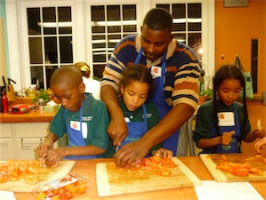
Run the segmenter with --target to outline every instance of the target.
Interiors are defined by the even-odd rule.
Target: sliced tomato
[[[254,167],[252,168],[250,168],[249,171],[250,173],[255,174],[261,175],[262,173],[263,172],[259,169]]]
[[[249,175],[249,170],[246,168],[233,168],[232,170],[232,174],[236,176],[245,177]]]
[[[34,184],[38,182],[39,178],[39,176],[34,174],[30,175],[26,175],[24,178],[25,182],[29,184]]]

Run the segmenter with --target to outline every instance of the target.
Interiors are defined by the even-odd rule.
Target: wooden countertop
[[[142,200],[161,199],[174,200],[178,199],[181,200],[192,200],[197,199],[196,193],[193,187],[176,189],[151,192],[113,196],[107,197],[98,197],[96,182],[96,163],[110,161],[113,159],[93,159],[91,160],[77,160],[74,167],[70,173],[75,173],[84,177],[89,180],[88,187],[86,194],[73,198],[73,200],[90,199],[97,199],[106,200],[110,199],[115,200],[131,200],[135,199]],[[200,180],[213,180],[213,179],[198,156],[193,157],[178,157],[178,159],[184,163]],[[265,190],[266,186],[266,182],[250,182],[253,187],[257,190],[264,199],[266,199],[266,192]],[[31,193],[15,193],[16,200],[26,200],[24,199],[30,200],[35,198]]]
[[[40,122],[51,122],[51,121],[56,113],[57,112],[44,112],[41,110],[37,108],[36,110],[32,110],[28,113],[22,114],[16,114],[4,113],[0,113],[0,123],[15,123]],[[23,99],[22,98],[20,99],[16,99],[16,101],[13,101],[9,103],[9,107],[16,104],[32,104],[31,101],[32,100],[27,98]]]

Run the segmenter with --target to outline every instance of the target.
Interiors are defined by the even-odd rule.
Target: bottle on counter
[[[2,112],[4,113],[8,113],[8,100],[6,96],[6,92],[4,91],[2,91],[2,97],[1,101],[2,107]]]

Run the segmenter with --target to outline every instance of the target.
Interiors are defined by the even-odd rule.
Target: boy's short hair
[[[76,68],[72,66],[66,66],[56,69],[52,75],[50,82],[50,85],[56,85],[64,83],[66,83],[70,86],[74,86],[74,87],[79,85],[83,80],[82,79],[82,75],[80,71]]]

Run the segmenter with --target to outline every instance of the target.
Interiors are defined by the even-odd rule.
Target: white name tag
[[[234,114],[233,112],[220,112],[222,113],[218,113],[219,125],[220,126],[233,126],[235,125]]]
[[[70,121],[70,127],[78,131],[80,131],[80,122],[76,121]],[[82,123],[82,134],[84,139],[88,138],[87,137],[87,123],[83,122]]]
[[[162,71],[161,67],[153,66],[151,68],[151,75],[153,79],[158,78],[156,77],[161,77],[162,73]]]
[[[131,120],[127,117],[124,118],[126,123],[129,123],[130,121]]]

